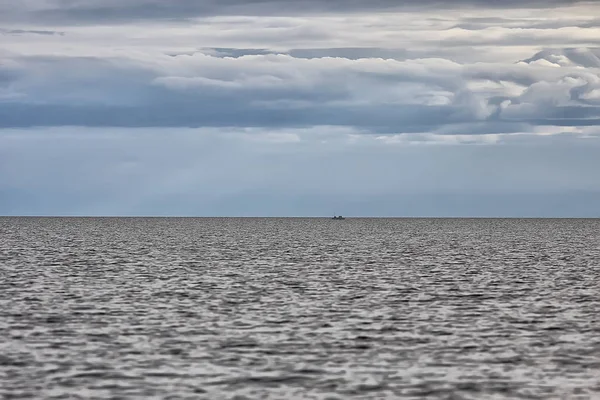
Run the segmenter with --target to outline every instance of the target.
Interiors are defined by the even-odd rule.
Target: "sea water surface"
[[[420,399],[600,399],[600,220],[502,219],[332,219],[72,218],[0,218],[0,397],[48,399]]]

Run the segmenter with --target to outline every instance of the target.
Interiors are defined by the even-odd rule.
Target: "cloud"
[[[191,54],[198,51],[206,53],[208,48],[214,48],[213,54],[253,54],[284,53],[301,58],[320,57],[413,59],[418,58],[441,58],[461,62],[507,62],[530,57],[542,47],[579,48],[600,46],[600,28],[592,23],[599,8],[591,3],[575,3],[568,6],[532,10],[509,8],[503,10],[501,22],[497,21],[498,11],[489,8],[461,9],[452,8],[429,10],[425,7],[391,12],[364,11],[360,13],[329,13],[255,16],[249,15],[233,16],[219,15],[197,19],[190,13],[188,19],[143,19],[95,21],[89,25],[78,19],[52,23],[47,19],[25,21],[14,16],[6,20],[4,28],[14,30],[43,30],[59,30],[65,33],[65,37],[45,35],[16,35],[2,47],[8,51],[29,55],[108,56],[115,53],[148,52],[158,51],[164,54]],[[120,2],[115,5],[114,17],[122,17],[121,7],[131,7],[132,3]],[[477,30],[461,27],[474,19],[479,24]],[[161,2],[162,6],[176,9],[179,3]],[[32,10],[23,14],[29,16],[36,15]],[[83,6],[91,6],[94,2],[83,2]],[[359,2],[366,6],[372,2]],[[108,7],[113,3],[101,3]]]
[[[367,2],[358,0],[305,0],[301,2],[293,0],[179,0],[167,2],[156,0],[40,0],[29,0],[16,3],[8,0],[3,0],[0,4],[0,14],[4,20],[67,24],[78,23],[136,22],[142,20],[158,20],[198,18],[227,15],[250,15],[254,16],[277,15],[295,15],[370,12],[390,12],[395,11],[455,9],[488,8],[512,9],[519,8],[549,8],[571,6],[577,4],[588,5],[593,3],[584,1],[570,0],[531,0],[527,1],[507,0],[501,2],[488,0],[458,0],[454,1],[428,0],[372,0]]]
[[[440,134],[384,136],[384,141],[375,136],[365,136],[355,129],[338,127],[274,130],[239,128],[167,129],[57,128],[0,131],[0,209],[2,214],[130,215],[327,215],[334,212],[357,215],[547,215],[594,215],[600,203],[586,202],[599,198],[597,174],[600,131],[596,128],[585,128],[577,134],[557,133],[551,136],[521,135],[497,135],[493,138]]]
[[[374,58],[351,59],[335,57],[297,58],[287,54],[262,54],[227,57],[198,53],[172,56],[162,55],[103,58],[79,57],[15,57],[0,73],[6,91],[11,90],[14,98],[5,99],[0,112],[0,126],[7,127],[80,125],[86,126],[163,127],[237,126],[270,127],[333,125],[357,127],[375,133],[430,132],[445,126],[460,126],[471,134],[497,132],[513,124],[526,125],[593,125],[600,117],[600,104],[596,96],[600,86],[600,71],[595,65],[598,49],[547,50],[519,63],[459,63],[437,58],[399,60]],[[63,72],[67,69],[73,71],[66,76]]]
[[[48,35],[52,36],[53,35],[64,36],[64,32],[47,30],[33,30],[13,29],[0,29],[0,35],[8,35],[12,36],[23,35]]]
[[[600,11],[596,3],[565,1],[524,2],[460,1],[290,1],[26,0],[14,2],[0,0],[1,35],[7,38],[0,49],[0,213],[160,214],[167,213],[215,215],[224,214],[319,214],[320,204],[329,204],[336,212],[397,214],[432,215],[437,208],[447,215],[466,213],[535,213],[535,202],[549,195],[561,200],[543,212],[560,213],[559,202],[584,203],[596,198],[600,115]],[[588,205],[584,214],[590,215],[598,209]],[[341,202],[347,210],[333,207]]]

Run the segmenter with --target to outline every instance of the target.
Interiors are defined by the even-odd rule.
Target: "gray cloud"
[[[400,60],[329,58],[298,58],[281,54],[237,55],[233,58],[200,54],[146,58],[34,57],[14,58],[10,68],[0,69],[0,82],[4,82],[5,101],[0,108],[0,127],[80,125],[84,126],[159,127],[308,127],[317,125],[350,126],[374,133],[403,133],[434,132],[447,125],[460,126],[464,133],[477,134],[513,132],[518,128],[528,132],[538,125],[578,126],[595,125],[600,117],[600,69],[595,67],[598,51],[593,49],[545,50],[521,63],[486,63],[462,64],[440,59]],[[47,78],[42,81],[34,79],[41,73]],[[219,49],[226,54],[232,50]]]
[[[580,48],[551,48],[539,52],[530,58],[523,60],[523,62],[530,63],[541,60],[544,60],[553,63],[561,63],[568,62],[573,65],[586,68],[600,68],[600,48],[588,48],[584,49]]]
[[[304,0],[300,2],[295,0],[181,0],[167,2],[156,0],[32,0],[25,2],[16,2],[4,0],[0,4],[0,13],[6,20],[26,20],[44,23],[84,23],[140,21],[146,19],[181,19],[225,15],[285,15],[392,11],[403,10],[435,10],[479,7],[486,8],[550,8],[590,2],[571,0],[531,0],[527,1],[509,0],[500,1],[486,0],[460,0],[452,1],[430,0],[372,0],[367,2],[360,0]]]
[[[266,49],[223,48],[210,48],[200,49],[198,52],[212,55],[218,57],[230,57],[237,58],[249,55],[257,55],[280,54],[289,55],[295,58],[301,58],[306,59],[330,57],[337,58],[343,58],[351,60],[355,60],[369,58],[374,58],[403,60],[419,58],[427,58],[432,56],[434,52],[430,50],[422,49],[388,48],[366,47],[342,47],[338,48],[298,48],[287,51],[277,51]],[[452,59],[452,54],[447,54],[446,59]],[[435,50],[435,55],[440,56],[439,50]],[[196,53],[192,52],[187,54],[189,55]],[[449,50],[448,53],[453,53]]]
[[[9,35],[13,36],[22,35],[44,35],[51,36],[55,35],[60,36],[64,36],[64,32],[48,30],[34,30],[12,29],[0,29],[0,35]]]

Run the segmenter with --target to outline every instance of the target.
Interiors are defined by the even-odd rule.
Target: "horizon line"
[[[213,216],[189,215],[44,215],[0,215],[0,218],[132,218],[161,218],[210,219],[223,219],[227,218],[234,219],[333,219],[333,216],[262,216],[258,215],[254,216],[237,216],[233,215]],[[600,219],[600,216],[450,216],[378,216],[360,215],[358,216],[344,216],[345,219]]]

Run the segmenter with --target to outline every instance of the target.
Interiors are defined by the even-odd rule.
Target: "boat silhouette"
[[[340,215],[341,216],[335,216],[331,219],[338,220],[342,220],[346,219],[344,217]]]

